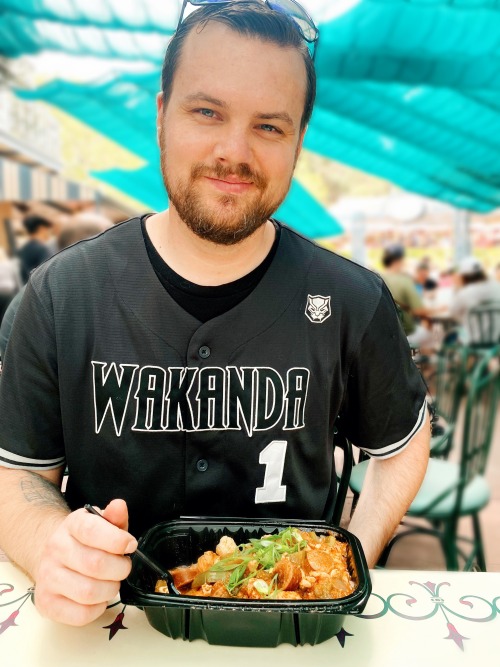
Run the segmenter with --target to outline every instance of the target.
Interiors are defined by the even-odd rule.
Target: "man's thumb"
[[[126,502],[122,499],[113,499],[107,506],[102,513],[105,518],[113,524],[126,531],[128,530],[128,510]]]

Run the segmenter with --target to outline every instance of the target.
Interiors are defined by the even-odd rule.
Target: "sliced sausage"
[[[320,549],[313,549],[307,552],[307,560],[310,567],[312,571],[329,573],[335,566],[335,562],[333,556],[329,553]]]
[[[184,587],[190,584],[199,573],[199,569],[197,564],[193,564],[195,565],[177,567],[171,570],[170,571],[173,577],[174,582],[175,586],[179,589]]]
[[[302,577],[301,568],[286,558],[282,558],[276,565],[273,572],[278,575],[278,588],[284,591],[291,591],[296,590],[299,586]]]

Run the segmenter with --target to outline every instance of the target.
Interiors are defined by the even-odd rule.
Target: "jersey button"
[[[208,461],[205,459],[201,459],[197,461],[196,466],[199,472],[205,472],[208,468]]]
[[[201,346],[199,349],[198,353],[200,357],[200,358],[205,359],[209,357],[211,353],[210,347],[206,346]]]

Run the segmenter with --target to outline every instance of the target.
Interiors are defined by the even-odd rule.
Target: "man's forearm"
[[[61,473],[57,471],[50,471],[42,475],[26,471],[14,470],[0,467],[0,546],[10,557],[34,579],[40,552],[48,537],[69,513],[69,509],[59,489]]]
[[[359,538],[362,544],[369,567],[374,567],[384,547],[392,536],[418,491],[425,475],[429,456],[430,434],[430,423],[427,415],[427,422],[402,452],[389,459],[377,460],[373,458],[370,462],[356,509],[348,529]]]
[[[93,516],[82,508],[70,512],[60,492],[62,469],[35,474],[0,468],[0,534],[0,544],[17,564],[21,566],[36,582],[35,605],[42,615],[55,621],[78,626],[85,625],[102,615],[108,604],[119,593],[120,582],[130,574],[131,560],[123,554],[134,552],[138,542],[127,532],[128,512],[125,500],[114,499],[101,511],[106,521]]]

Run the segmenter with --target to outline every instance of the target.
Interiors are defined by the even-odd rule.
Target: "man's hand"
[[[135,551],[138,542],[127,532],[128,522],[128,510],[124,500],[113,500],[101,514],[109,521],[104,521],[81,508],[63,518],[45,545],[34,575],[36,585],[35,596],[35,605],[42,615],[59,622],[77,626],[86,625],[99,617],[105,610],[108,603],[118,594],[121,580],[127,577],[131,569],[131,560],[123,555]]]

